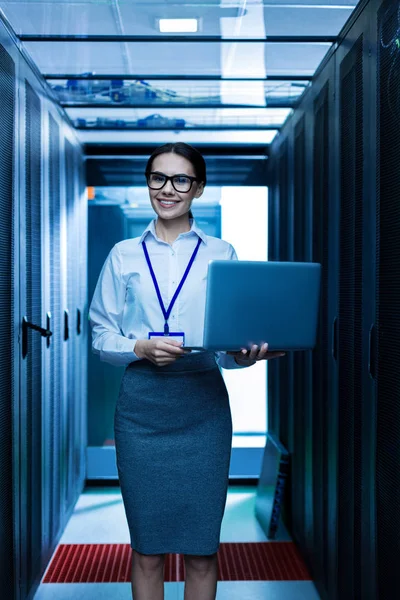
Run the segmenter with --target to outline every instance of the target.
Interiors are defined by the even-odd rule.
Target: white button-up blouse
[[[136,340],[147,339],[150,331],[163,331],[165,321],[141,243],[144,239],[159,287],[164,306],[166,311],[183,276],[199,237],[202,241],[192,266],[174,305],[168,320],[170,331],[185,332],[185,346],[202,346],[208,261],[212,259],[225,260],[237,260],[237,255],[231,244],[218,238],[206,235],[196,224],[195,219],[190,219],[191,230],[180,234],[172,244],[158,238],[155,229],[156,219],[153,219],[140,237],[123,240],[115,244],[108,255],[99,276],[89,310],[89,319],[92,330],[92,352],[99,355],[100,360],[120,367],[141,359],[134,352]],[[234,357],[223,351],[215,351],[216,364],[225,369],[243,368],[235,362]]]

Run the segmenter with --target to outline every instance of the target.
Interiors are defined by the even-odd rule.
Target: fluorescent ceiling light
[[[159,24],[160,32],[165,33],[193,33],[198,31],[198,19],[182,19],[159,19]]]

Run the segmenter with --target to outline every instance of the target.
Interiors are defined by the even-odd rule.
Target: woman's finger
[[[260,347],[260,350],[258,354],[258,359],[261,360],[265,357],[268,351],[268,344],[266,343],[262,343]]]
[[[170,357],[171,355],[175,356],[184,354],[184,351],[182,347],[172,344],[163,341],[159,347],[158,350],[163,353],[162,356]]]
[[[253,345],[250,352],[249,359],[250,360],[256,360],[257,358],[258,351],[258,347],[257,345]]]

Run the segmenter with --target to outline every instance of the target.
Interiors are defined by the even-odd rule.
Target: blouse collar
[[[191,227],[190,231],[179,234],[182,236],[188,236],[193,234],[194,232],[197,236],[201,238],[203,242],[207,245],[207,236],[203,230],[198,227],[194,218],[190,218],[189,223]],[[151,233],[155,239],[159,239],[156,234],[155,227],[157,219],[158,218],[154,218],[148,225],[142,234],[139,239],[138,244],[141,244],[143,240],[144,240],[148,233]]]

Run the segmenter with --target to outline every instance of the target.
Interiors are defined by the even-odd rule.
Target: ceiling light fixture
[[[198,31],[198,20],[190,18],[191,19],[178,18],[180,19],[159,19],[159,28],[161,33],[194,33]]]

